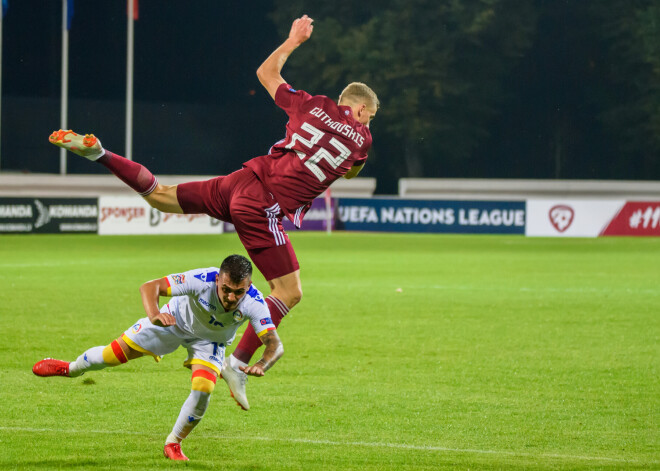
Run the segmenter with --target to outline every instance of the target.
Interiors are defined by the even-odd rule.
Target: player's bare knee
[[[290,310],[292,308],[296,305],[301,301],[303,293],[301,288],[298,287],[291,290],[287,293],[287,300],[285,301]]]

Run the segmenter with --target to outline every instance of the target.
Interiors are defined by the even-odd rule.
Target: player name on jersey
[[[353,127],[348,124],[332,120],[332,118],[324,111],[320,107],[316,107],[309,111],[309,113],[318,118],[329,128],[336,131],[350,139],[361,147],[364,143],[364,137],[357,132]]]

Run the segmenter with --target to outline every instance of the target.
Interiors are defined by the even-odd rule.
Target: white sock
[[[211,394],[196,390],[191,390],[191,392],[181,409],[180,413],[168,439],[172,436],[178,439],[179,444],[192,431],[201,420],[208,406]]]
[[[102,353],[105,347],[103,346],[96,346],[98,347],[93,347],[87,350],[74,361],[69,364],[69,374],[72,378],[83,374],[87,371],[98,370],[102,369],[108,366],[104,362]]]
[[[178,437],[172,432],[168,435],[168,436],[165,443],[166,445],[172,443],[181,443],[182,439]]]
[[[248,364],[242,361],[235,358],[232,353],[229,358],[229,366],[239,373],[243,373],[239,368],[239,366],[247,367],[249,365]]]

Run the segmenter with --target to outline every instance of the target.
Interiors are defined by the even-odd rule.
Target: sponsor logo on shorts
[[[175,284],[183,284],[185,281],[185,274],[173,274],[175,275],[171,275],[171,277]]]
[[[270,317],[268,317],[260,320],[261,325],[265,325],[272,324],[272,321]]]
[[[233,314],[234,319],[238,322],[243,320],[243,314],[240,310],[236,310]]]
[[[131,331],[134,335],[135,334],[139,333],[142,327],[141,323],[136,323],[136,324],[132,326]]]
[[[217,363],[221,363],[218,357],[214,356],[209,356],[209,359]]]

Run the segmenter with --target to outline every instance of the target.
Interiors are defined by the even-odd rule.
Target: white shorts
[[[225,345],[193,337],[176,326],[161,327],[153,325],[146,316],[124,332],[123,339],[133,349],[152,356],[159,362],[161,357],[174,351],[180,346],[184,346],[188,352],[188,357],[183,365],[189,368],[194,364],[204,365],[215,371],[219,376],[221,372],[225,354]]]

